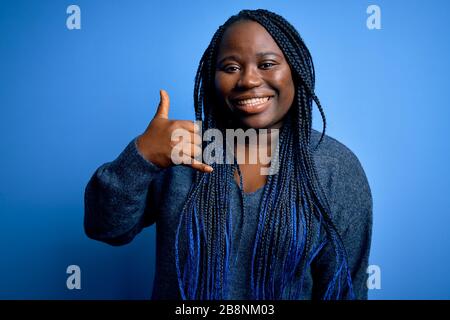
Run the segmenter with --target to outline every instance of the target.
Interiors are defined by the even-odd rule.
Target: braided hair
[[[319,100],[314,92],[315,74],[311,55],[296,29],[281,16],[266,10],[253,10],[243,10],[228,19],[215,33],[209,45],[201,58],[195,79],[194,94],[195,119],[202,122],[202,130],[213,129],[225,130],[221,121],[224,111],[216,105],[214,78],[219,45],[225,30],[235,22],[244,20],[255,21],[264,27],[282,50],[291,69],[296,91],[293,104],[285,118],[281,130],[276,154],[280,164],[278,173],[268,176],[261,202],[251,262],[251,299],[298,299],[302,291],[303,280],[306,269],[327,243],[331,244],[335,257],[334,272],[320,296],[324,299],[354,298],[344,244],[332,220],[330,205],[320,184],[313,159],[313,151],[311,147],[312,113],[313,100],[317,106],[323,120],[323,130],[317,148],[324,138],[326,126],[325,116]],[[239,172],[242,202],[245,202],[239,165],[234,164],[212,164],[214,171],[210,173],[195,172],[195,180],[190,190],[180,216],[175,239],[175,259],[179,290],[182,299],[198,299],[219,300],[228,298],[232,226],[232,216],[230,210],[230,197],[235,171]],[[315,246],[313,228],[314,221],[318,222],[318,231],[323,230],[326,237]]]

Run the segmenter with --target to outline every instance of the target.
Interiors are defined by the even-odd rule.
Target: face
[[[289,110],[294,100],[295,88],[290,67],[285,58],[283,53],[269,33],[258,23],[251,21],[239,21],[230,26],[225,32],[219,47],[218,56],[216,63],[215,81],[216,93],[220,107],[230,109],[234,121],[237,121],[239,126],[254,128],[280,128],[284,117]]]

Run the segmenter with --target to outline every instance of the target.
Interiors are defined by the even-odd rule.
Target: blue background
[[[448,16],[450,1],[229,1],[221,3],[210,1],[80,1],[73,2],[81,7],[81,30],[67,30],[66,24],[68,1],[0,1],[0,298],[77,299],[150,298],[154,273],[155,227],[146,228],[129,246],[113,247],[88,239],[82,229],[84,187],[95,169],[103,163],[114,159],[132,139],[143,131],[153,116],[158,100],[158,89],[165,88],[171,97],[170,117],[180,119],[193,119],[193,80],[199,59],[216,28],[231,15],[244,8],[266,8],[282,15],[296,26],[312,53],[317,73],[317,93],[325,109],[329,125],[327,133],[346,144],[357,155],[364,167],[371,186],[374,200],[374,228],[370,263],[381,266],[381,290],[370,290],[369,297],[373,299],[450,299],[449,177],[449,84],[450,58]],[[382,30],[369,30],[366,26],[366,7],[374,3],[381,7]],[[66,267],[72,264],[81,266],[81,290],[67,290],[66,285]],[[321,130],[321,123],[316,113],[315,128]]]

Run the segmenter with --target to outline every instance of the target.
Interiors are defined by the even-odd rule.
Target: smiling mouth
[[[273,97],[274,96],[269,96],[265,97],[257,97],[248,99],[236,100],[232,101],[235,108],[244,113],[252,114],[259,113],[265,111],[269,104],[269,103]]]

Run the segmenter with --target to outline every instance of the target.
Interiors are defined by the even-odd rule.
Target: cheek
[[[286,99],[289,106],[289,109],[292,104],[294,99],[295,93],[295,87],[291,72],[290,68],[289,67],[286,73],[285,72],[284,84],[286,88]]]
[[[228,94],[231,91],[232,85],[230,77],[221,73],[216,73],[215,78],[215,82],[216,94],[217,94],[219,98],[224,99]]]
[[[227,118],[229,116],[228,113],[231,107],[227,101],[227,98],[232,90],[234,85],[234,81],[230,75],[221,73],[216,73],[214,81],[215,89],[215,101],[219,108],[220,112],[224,112],[223,117]]]
[[[292,104],[294,100],[295,94],[295,87],[291,77],[289,78],[286,84],[286,89],[287,87],[286,94],[286,102],[289,106],[289,108]]]
[[[284,72],[279,74],[276,80],[278,85],[280,103],[282,108],[285,109],[289,109],[293,102],[295,94],[295,88],[292,77],[290,72]]]

